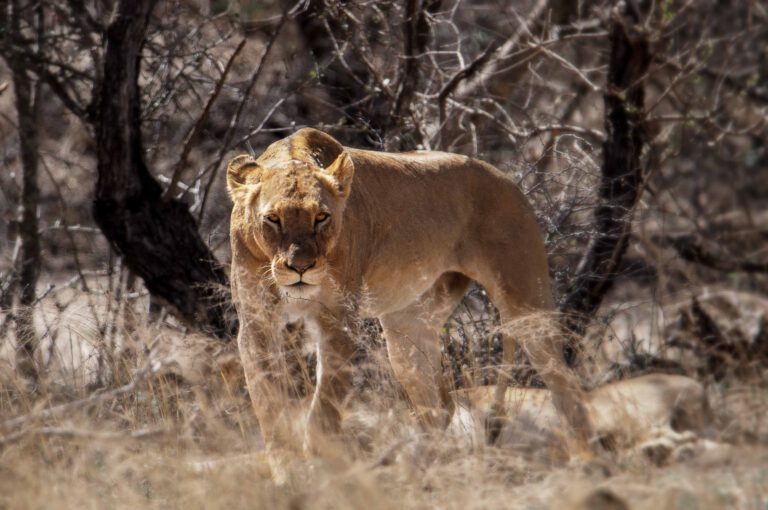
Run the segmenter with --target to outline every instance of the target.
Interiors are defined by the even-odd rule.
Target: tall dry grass
[[[48,324],[50,342],[39,362],[48,370],[37,388],[18,378],[6,363],[0,382],[0,508],[474,508],[764,508],[768,500],[768,430],[762,417],[768,409],[766,378],[711,387],[710,391],[721,425],[716,434],[731,446],[696,453],[692,458],[659,469],[643,458],[620,456],[602,463],[570,462],[541,448],[526,451],[524,436],[496,448],[446,432],[422,432],[376,349],[366,355],[365,385],[359,380],[344,424],[344,446],[326,458],[306,457],[299,446],[265,452],[237,367],[235,352],[205,337],[188,334],[170,324],[148,326],[137,305],[129,307],[137,314],[129,331],[122,320],[112,341],[106,343],[92,324],[107,319],[106,295],[71,296],[65,309],[41,303],[38,320]],[[297,410],[294,422],[299,437],[303,414]],[[7,338],[4,345],[6,355],[13,339]]]

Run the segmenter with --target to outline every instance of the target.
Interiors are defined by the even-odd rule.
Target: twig
[[[705,247],[703,240],[697,236],[690,234],[658,236],[652,240],[659,244],[673,248],[682,259],[719,271],[726,272],[768,273],[768,262],[758,262],[747,260],[728,260]]]
[[[501,61],[505,60],[514,47],[518,45],[526,34],[530,34],[530,25],[543,14],[548,3],[544,0],[539,0],[528,17],[506,41],[498,40],[490,44],[476,59],[453,75],[438,93],[439,125],[439,133],[444,130],[446,123],[446,102],[449,96],[454,93],[463,83],[463,88],[457,92],[457,95],[464,97],[470,94],[485,83],[496,71]],[[477,77],[473,82],[467,83],[467,80]],[[495,55],[497,55],[495,59],[491,59]]]
[[[500,64],[508,57],[510,53],[515,47],[520,46],[526,37],[531,37],[531,27],[547,12],[547,8],[550,3],[546,0],[538,0],[525,20],[521,20],[519,27],[505,42],[498,47],[497,58],[487,61],[475,76],[474,81],[464,82],[461,88],[457,91],[457,95],[464,97],[470,95],[485,84],[496,72]]]
[[[41,229],[41,232],[50,231],[54,231],[61,230],[69,232],[78,232],[94,234],[101,234],[101,231],[97,228],[78,224],[74,225],[62,225],[61,219],[57,219],[54,224],[45,227]]]
[[[56,285],[51,283],[49,283],[44,292],[35,298],[34,302],[30,305],[30,307],[34,307],[35,306],[41,302],[56,289]]]
[[[280,98],[270,109],[263,118],[259,125],[254,129],[244,136],[234,144],[236,146],[245,143],[249,143],[250,138],[254,137],[262,131],[265,125],[269,120],[277,109],[285,102],[286,98]]]
[[[533,50],[539,51],[543,53],[559,63],[566,69],[572,71],[594,92],[600,91],[600,87],[586,76],[586,74],[573,64],[563,57],[548,48],[542,44],[530,44],[529,47]]]
[[[286,10],[283,14],[277,27],[276,27],[267,44],[256,68],[252,74],[246,87],[243,93],[243,97],[239,104],[234,116],[232,117],[220,149],[215,159],[215,164],[212,170],[210,177],[203,194],[198,215],[198,223],[202,222],[203,217],[208,197],[225,152],[238,126],[243,112],[252,90],[259,78],[264,67],[265,62],[284,26],[291,15],[292,10]]]
[[[157,374],[164,368],[162,364],[154,363],[149,363],[136,373],[133,380],[129,383],[114,389],[107,391],[95,393],[83,399],[65,403],[42,410],[13,418],[0,423],[0,429],[10,430],[34,421],[40,421],[52,418],[74,410],[93,405],[109,400],[134,391],[143,383],[147,381],[150,377]]]
[[[203,110],[196,122],[190,129],[185,138],[183,148],[173,168],[172,175],[170,182],[162,197],[162,201],[167,201],[175,194],[178,182],[185,167],[193,143],[200,132],[210,112],[211,108],[221,91],[235,59],[244,47],[246,43],[247,39],[243,38],[238,45],[228,60],[222,73]]]
[[[453,100],[449,100],[451,107],[468,113],[486,118],[515,140],[519,138],[524,140],[543,133],[554,133],[555,135],[566,133],[591,138],[598,142],[604,142],[606,138],[605,134],[599,130],[575,125],[555,123],[549,124],[534,125],[529,129],[521,129],[510,125],[498,119],[491,113],[479,108],[474,108]]]
[[[79,258],[79,252],[74,237],[68,227],[64,229],[72,248],[72,255],[76,270],[81,280],[83,290],[87,293],[90,291],[89,287],[83,273],[82,265]],[[57,199],[61,208],[61,217],[64,218],[66,217],[67,206],[58,182],[56,181],[50,168],[41,153],[39,160],[56,191]]]
[[[482,68],[502,43],[498,40],[488,46],[485,51],[472,62],[453,75],[441,90],[438,95],[439,115],[441,130],[444,125],[446,118],[446,103],[447,99],[459,85],[463,81],[470,78]]]
[[[142,439],[167,433],[170,431],[166,428],[148,428],[131,431],[120,432],[87,430],[61,427],[42,427],[21,430],[17,432],[4,436],[0,437],[0,445],[7,445],[20,440],[27,436],[34,435],[72,439],[80,439],[104,441],[131,439]]]
[[[750,99],[764,105],[768,104],[768,92],[757,86],[753,86],[747,83],[742,82],[730,75],[723,72],[717,71],[705,66],[702,66],[695,69],[699,74],[704,76],[711,80],[722,83],[737,93],[745,95]],[[672,58],[665,58],[661,56],[656,56],[656,62],[663,66],[668,65],[678,72],[684,72],[687,67],[670,59]]]

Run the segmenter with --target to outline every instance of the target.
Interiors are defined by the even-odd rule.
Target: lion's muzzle
[[[293,264],[289,264],[287,260],[282,258],[277,258],[272,262],[271,271],[275,282],[283,293],[290,297],[307,297],[317,292],[325,274],[322,264],[317,260],[307,261],[297,265],[295,260]]]

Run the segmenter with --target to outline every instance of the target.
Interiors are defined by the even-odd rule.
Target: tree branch
[[[222,73],[206,103],[205,107],[195,123],[188,132],[185,138],[182,150],[176,162],[173,167],[171,180],[167,188],[162,197],[165,202],[174,195],[179,180],[187,162],[187,159],[193,143],[200,132],[210,112],[211,108],[221,91],[235,59],[244,47],[246,43],[247,39],[243,38],[234,51],[228,60]]]
[[[246,104],[254,87],[260,76],[267,58],[271,51],[285,24],[292,14],[292,10],[286,10],[283,14],[277,26],[273,32],[256,67],[243,91],[243,96],[234,115],[231,119],[223,141],[220,146],[221,148],[215,158],[210,178],[205,188],[198,213],[198,221],[202,221],[208,197],[218,170],[223,160],[225,152],[233,138]]]
[[[705,241],[699,236],[692,234],[682,234],[678,235],[657,236],[653,240],[654,242],[674,249],[681,258],[689,262],[695,263],[718,271],[727,272],[768,273],[768,262],[758,262],[747,260],[737,260],[727,259],[707,247]]]

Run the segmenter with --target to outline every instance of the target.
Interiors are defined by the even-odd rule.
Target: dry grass
[[[641,456],[623,454],[605,464],[563,460],[542,449],[531,455],[523,444],[488,447],[444,433],[424,434],[415,426],[411,413],[390,381],[362,391],[345,426],[347,447],[336,451],[332,458],[306,458],[299,449],[264,452],[247,397],[227,366],[228,350],[210,349],[205,340],[165,327],[138,329],[132,341],[152,347],[148,352],[142,347],[119,361],[134,374],[122,381],[115,377],[101,394],[84,388],[83,383],[98,379],[86,372],[99,364],[82,363],[65,378],[52,373],[67,368],[65,363],[53,364],[47,379],[58,383],[42,385],[34,394],[6,370],[0,390],[0,508],[396,508],[764,508],[768,501],[768,433],[763,418],[768,407],[767,380],[722,384],[709,389],[718,417],[717,439],[728,440],[729,445],[691,450],[686,458],[658,468]],[[52,316],[59,330],[68,332],[68,342],[83,342],[99,347],[83,314]]]
[[[728,377],[708,388],[717,415],[715,437],[727,447],[693,452],[693,456],[660,468],[637,456],[622,455],[606,467],[563,462],[544,448],[531,456],[519,444],[494,449],[441,434],[421,435],[385,366],[375,365],[365,373],[382,376],[361,395],[363,413],[348,421],[349,444],[330,460],[307,459],[297,451],[264,452],[249,404],[230,363],[233,353],[210,348],[205,338],[184,335],[177,327],[146,327],[142,316],[129,342],[114,295],[92,280],[114,272],[105,240],[97,234],[89,214],[95,154],[88,132],[54,101],[46,100],[42,129],[43,162],[41,216],[45,256],[44,281],[60,285],[38,305],[41,365],[47,375],[35,391],[13,374],[14,340],[0,334],[0,510],[20,508],[382,508],[768,508],[768,375],[753,374],[745,382]],[[685,112],[685,122],[667,125],[653,137],[650,155],[663,154],[661,161],[651,160],[648,192],[638,205],[629,262],[643,270],[618,285],[597,322],[595,363],[582,367],[586,379],[599,382],[613,362],[634,363],[625,354],[657,354],[673,334],[687,341],[690,331],[667,331],[686,313],[675,302],[697,297],[728,339],[763,338],[765,275],[718,272],[686,263],[662,240],[669,234],[704,232],[734,260],[758,260],[764,249],[766,181],[759,170],[765,157],[765,123],[754,123],[762,110],[736,86],[742,78],[727,71],[757,69],[760,51],[763,30],[743,32],[739,21],[710,25],[711,5],[692,2],[670,29],[685,28],[664,53],[684,68],[702,45],[714,56],[703,60],[717,80],[695,73],[679,94],[687,100],[658,103],[669,91],[669,66],[659,66],[648,81],[649,104],[658,104],[649,121]],[[507,169],[535,204],[548,242],[556,286],[565,289],[590,235],[595,180],[599,171],[599,143],[590,136],[568,133],[524,136],[511,145],[504,131],[462,112],[460,124],[471,127],[454,148]],[[364,115],[336,123],[347,112],[332,107],[330,88],[313,78],[296,90],[295,81],[317,74],[314,61],[298,58],[295,33],[272,60],[246,107],[244,134],[263,120],[271,126],[250,139],[257,149],[299,126],[334,126],[353,146],[356,133],[379,137]],[[191,70],[195,90],[160,78],[190,60],[149,46],[154,58],[145,92],[145,138],[152,141],[147,156],[154,175],[167,183],[180,146],[219,73],[216,65]],[[575,90],[571,71],[555,63],[533,62],[526,73],[500,74],[509,126],[528,129],[540,121],[601,128],[600,94]],[[461,362],[452,367],[456,381],[492,382],[500,354],[493,313],[478,299],[465,302],[465,322],[451,322],[444,335]],[[0,95],[0,133],[5,169],[0,176],[0,238],[12,239],[20,172],[11,89]],[[195,188],[194,171],[183,177],[196,215],[210,178],[211,193],[200,234],[223,261],[228,259],[226,219],[230,208],[222,180],[213,171]],[[227,87],[210,119],[209,134],[201,136],[190,156],[189,167],[203,169],[218,160],[222,136],[240,99],[237,86]],[[208,61],[223,61],[236,41],[198,31],[199,39],[184,39],[189,18],[170,14],[156,19],[155,34],[174,36]],[[472,33],[489,22],[488,9],[468,4],[449,11],[439,45],[481,43]],[[734,291],[756,292],[756,299],[739,297],[731,308],[718,303],[713,308],[752,314],[746,322],[712,312],[702,289],[715,281]],[[566,55],[578,49],[572,60],[596,81],[605,70],[595,58],[607,48],[577,40],[578,47],[554,48]],[[264,34],[253,34],[233,72],[232,86],[248,78],[262,53]],[[700,105],[706,112],[713,97],[725,100],[717,118],[686,119]],[[760,10],[730,2],[739,20],[761,19]],[[0,243],[0,273],[12,266],[12,243]],[[379,52],[379,31],[351,30],[355,37],[369,38]],[[692,368],[690,349],[664,355]],[[484,96],[466,99],[481,112],[491,104]],[[509,16],[495,16],[500,35],[510,29]],[[93,294],[83,295],[70,291],[87,279]],[[77,255],[87,275],[74,275],[73,254]],[[373,61],[385,72],[398,58]],[[256,3],[268,12],[279,10],[274,2]],[[385,37],[387,57],[396,40]],[[514,2],[498,3],[508,15]],[[128,356],[114,355],[128,345]],[[401,125],[394,134],[412,129]]]

